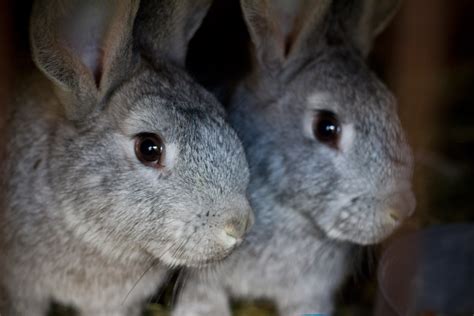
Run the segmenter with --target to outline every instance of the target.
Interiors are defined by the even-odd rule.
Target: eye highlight
[[[165,146],[162,140],[158,135],[151,133],[140,133],[135,138],[135,152],[137,159],[145,165],[153,167],[161,167],[164,165],[162,163],[163,159]]]
[[[338,146],[342,129],[339,121],[336,114],[330,111],[322,110],[323,111],[318,111],[314,118],[313,125],[313,133],[315,138],[322,143],[334,148],[338,148]]]

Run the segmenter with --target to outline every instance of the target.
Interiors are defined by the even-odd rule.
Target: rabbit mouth
[[[181,253],[176,253],[176,251],[171,250],[164,253],[158,255],[159,260],[165,265],[171,268],[179,268],[183,267],[190,268],[202,268],[216,263],[223,260],[229,256],[233,251],[236,247],[228,248],[216,248],[212,249],[212,248],[202,249],[193,253],[191,253],[184,251]]]
[[[302,216],[307,220],[308,224],[310,224],[311,228],[312,228],[311,232],[315,235],[316,238],[320,240],[327,239],[331,239],[328,235],[326,231],[317,223],[311,215],[304,212],[301,212]]]
[[[196,256],[180,258],[163,258],[163,262],[171,268],[185,268],[202,269],[213,265],[225,259],[230,255],[231,251],[212,257],[202,257]]]

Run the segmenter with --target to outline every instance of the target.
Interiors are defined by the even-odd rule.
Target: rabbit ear
[[[309,46],[315,45],[317,40],[318,30],[322,23],[331,6],[332,0],[241,0],[241,5],[243,13],[248,29],[256,50],[256,57],[262,66],[280,65],[289,59],[304,53]]]
[[[58,95],[64,106],[67,117],[73,120],[77,120],[94,110],[101,100],[118,82],[124,78],[132,63],[132,34],[134,17],[138,8],[139,0],[37,0],[34,4],[31,19],[30,31],[33,57],[38,67],[56,84]]]
[[[356,45],[365,56],[371,51],[373,41],[377,35],[383,31],[398,10],[400,5],[400,0],[360,0],[348,3],[347,3],[345,16],[341,23],[346,25],[347,30],[353,39]]]
[[[180,66],[184,66],[188,49],[189,42],[201,24],[211,5],[212,0],[143,0],[137,17],[136,30],[136,37],[144,50],[153,56],[170,61]]]

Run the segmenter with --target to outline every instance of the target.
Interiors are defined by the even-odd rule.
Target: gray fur
[[[225,257],[231,252],[248,227],[251,213],[246,194],[248,167],[240,140],[225,120],[223,112],[215,99],[166,58],[156,55],[150,60],[143,59],[137,50],[132,49],[132,28],[138,1],[58,1],[42,0],[36,2],[32,15],[32,42],[34,59],[43,74],[35,74],[21,86],[10,121],[11,134],[7,149],[7,162],[2,178],[6,185],[5,192],[6,210],[0,214],[0,288],[3,296],[0,301],[0,315],[5,316],[45,315],[52,300],[75,307],[84,315],[138,316],[143,303],[167,277],[170,269],[179,266],[197,267]],[[165,164],[160,168],[145,166],[134,155],[134,135],[143,132],[159,133],[165,144]],[[76,22],[85,16],[90,19]]]
[[[395,100],[388,90],[370,71],[335,6],[331,6],[321,17],[322,21],[308,20],[315,28],[302,38],[311,46],[293,51],[277,63],[261,58],[263,50],[271,49],[273,33],[258,28],[275,22],[266,20],[273,15],[258,15],[259,8],[248,1],[242,0],[244,13],[255,48],[254,72],[241,83],[230,105],[229,114],[232,123],[243,141],[250,167],[251,177],[249,191],[256,218],[255,223],[242,245],[225,260],[214,267],[190,271],[173,315],[230,315],[229,303],[231,299],[268,299],[275,303],[281,315],[299,316],[310,313],[332,314],[334,293],[349,272],[353,246],[377,243],[389,235],[414,209],[414,199],[411,189],[413,159],[397,115]],[[335,111],[342,123],[342,144],[337,150],[317,140],[311,133],[311,123],[317,110]],[[391,211],[396,211],[397,221],[389,215]],[[314,1],[314,12],[322,8]],[[248,12],[259,17],[249,19]],[[262,19],[268,23],[253,23]]]
[[[196,31],[212,3],[212,0],[141,0],[141,9],[137,18],[140,23],[137,23],[135,33],[141,44],[145,46],[146,50],[156,55],[164,56],[169,60],[181,66],[185,66],[186,53],[187,51],[186,46]]]
[[[352,38],[353,43],[361,52],[366,57],[370,51],[375,37],[382,32],[393,18],[400,6],[402,0],[361,0],[357,1],[347,0],[336,0],[335,5],[336,9],[347,32]]]

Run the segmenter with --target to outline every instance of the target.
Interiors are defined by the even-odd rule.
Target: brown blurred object
[[[4,153],[6,137],[5,138],[6,124],[6,115],[8,111],[9,98],[8,93],[11,86],[11,82],[9,82],[10,74],[11,43],[10,32],[10,17],[8,4],[6,0],[0,0],[0,175],[1,175],[2,166],[4,159]],[[3,204],[2,191],[3,193],[2,177],[0,176],[0,227],[1,227]],[[0,287],[0,303],[3,297],[2,290]]]
[[[9,5],[9,2],[4,0],[0,0],[0,135],[1,139],[0,144],[3,149],[4,138],[5,119],[7,111],[8,101],[8,92],[10,89],[12,83],[8,80],[12,77],[10,76],[11,44],[11,34],[10,29],[11,25]]]
[[[9,103],[9,92],[13,84],[11,81],[11,60],[12,56],[11,21],[9,2],[5,0],[0,0],[0,172],[4,161],[4,154],[6,139],[6,120]],[[0,220],[1,222],[3,203],[2,196],[3,188],[1,178],[0,179]]]
[[[417,164],[424,158],[419,156],[435,144],[434,137],[437,133],[436,124],[439,119],[442,96],[441,90],[442,69],[446,59],[448,46],[449,22],[450,16],[448,2],[441,0],[405,0],[390,31],[391,43],[391,58],[389,67],[386,71],[386,80],[398,99],[400,116],[414,151]],[[427,206],[430,196],[428,178],[417,168],[414,179],[414,187],[417,197],[417,213],[410,226],[418,226],[417,219],[425,217],[429,210]],[[378,293],[375,308],[375,316],[399,316],[386,303],[380,293]],[[402,299],[409,293],[404,293],[406,286],[399,284],[393,288],[400,292],[395,294]],[[403,280],[405,266],[401,264],[399,272],[401,276],[392,278]]]
[[[403,2],[398,18],[393,25],[394,31],[391,44],[393,48],[391,65],[387,77],[387,82],[392,88],[398,99],[400,111],[400,116],[409,136],[409,140],[413,147],[417,164],[423,163],[425,153],[435,146],[437,131],[437,125],[443,104],[442,93],[443,68],[445,64],[449,47],[448,38],[450,31],[450,9],[452,8],[447,1],[439,0],[410,0]],[[417,194],[418,204],[417,212],[427,212],[426,201],[429,197],[427,178],[418,168],[415,173],[414,186]]]

